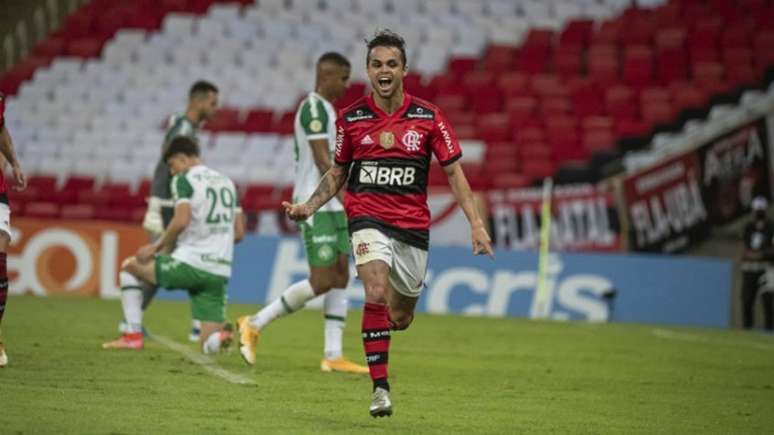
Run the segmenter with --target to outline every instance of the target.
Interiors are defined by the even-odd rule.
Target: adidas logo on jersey
[[[374,142],[370,135],[366,135],[361,141],[361,145],[370,145],[374,144]]]

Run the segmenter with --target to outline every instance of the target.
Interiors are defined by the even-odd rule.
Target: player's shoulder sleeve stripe
[[[299,118],[300,123],[306,134],[310,136],[315,135],[323,135],[327,134],[328,126],[328,115],[321,100],[311,96],[301,105]]]
[[[193,187],[187,178],[187,173],[182,173],[184,174],[179,174],[173,177],[171,184],[172,196],[176,203],[184,200],[187,201],[191,199],[193,195]]]

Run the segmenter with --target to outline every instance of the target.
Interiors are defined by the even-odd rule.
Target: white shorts
[[[0,230],[6,233],[9,237],[11,236],[10,215],[10,209],[8,205],[0,202]]]
[[[393,288],[399,293],[405,296],[415,298],[419,297],[424,286],[424,280],[427,268],[427,261],[428,255],[427,251],[418,248],[389,237],[377,229],[369,229],[356,230],[352,235],[351,242],[356,265],[361,265],[374,260],[383,260],[390,268],[389,281]]]

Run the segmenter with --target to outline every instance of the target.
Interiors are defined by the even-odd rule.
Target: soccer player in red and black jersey
[[[6,255],[11,239],[10,212],[8,198],[8,188],[3,175],[2,167],[0,167],[0,326],[4,314],[8,291],[7,264]],[[0,154],[11,164],[14,178],[14,190],[23,190],[26,186],[26,179],[21,168],[14,149],[11,137],[5,124],[5,97],[0,93]],[[0,367],[7,365],[8,360],[2,340],[0,335]]]
[[[472,193],[460,163],[461,151],[456,135],[443,114],[435,105],[407,94],[403,89],[403,78],[407,71],[405,43],[402,37],[390,31],[381,31],[368,43],[367,72],[374,91],[342,111],[337,121],[337,139],[334,166],[325,174],[316,190],[306,202],[298,204],[282,203],[289,217],[296,220],[305,220],[331,198],[347,183],[345,206],[358,274],[364,285],[366,298],[362,324],[362,334],[367,361],[374,387],[370,412],[373,417],[392,415],[387,369],[391,330],[405,330],[413,320],[415,306],[422,289],[426,271],[430,216],[426,192],[429,167],[433,154],[444,168],[452,191],[471,225],[473,253],[493,255],[490,238],[477,211]]]

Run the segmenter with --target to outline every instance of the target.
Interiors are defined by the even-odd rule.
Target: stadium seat
[[[29,218],[52,219],[59,217],[59,204],[48,202],[30,202],[25,204],[24,209],[24,216]]]

